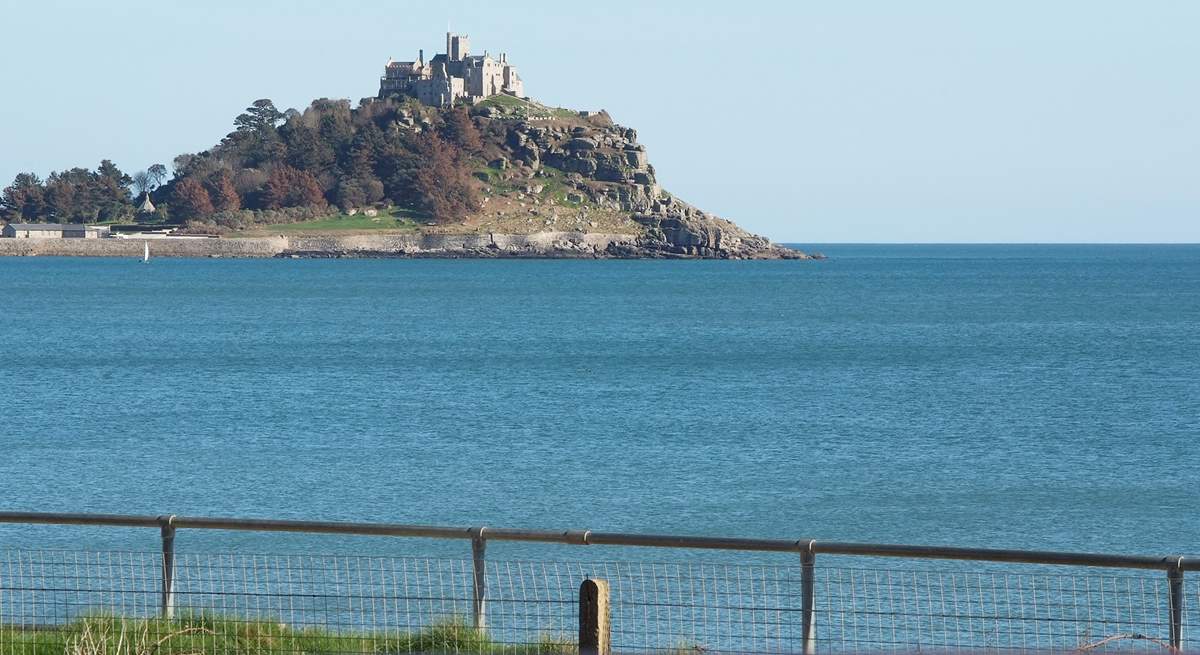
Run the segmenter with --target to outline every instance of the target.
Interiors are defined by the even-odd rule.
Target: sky
[[[374,95],[387,57],[405,60],[442,51],[447,27],[470,35],[473,53],[506,51],[525,81],[526,93],[550,105],[607,110],[619,124],[636,128],[664,187],[679,197],[777,241],[801,243],[862,242],[1200,242],[1200,2],[1083,0],[978,2],[943,1],[688,2],[418,2],[370,0],[140,1],[0,0],[0,187],[20,172],[47,173],[112,158],[127,173],[210,147],[232,129],[232,119],[256,98],[271,98],[280,108],[302,108],[317,97],[360,99]]]

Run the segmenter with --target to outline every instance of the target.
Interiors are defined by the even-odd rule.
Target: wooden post
[[[1180,558],[1177,562],[1168,569],[1168,602],[1169,642],[1172,649],[1176,652],[1181,652],[1183,645],[1183,617],[1184,595],[1184,577],[1182,563],[1184,558]]]
[[[484,534],[484,527],[476,528],[472,541],[473,577],[473,628],[482,634],[486,629],[486,541]]]
[[[175,517],[173,515],[168,517],[160,517],[160,531],[162,551],[161,568],[160,614],[161,618],[169,619],[173,618],[175,606],[174,579],[175,569],[175,555],[174,551],[175,529],[173,522]]]
[[[802,655],[813,655],[816,651],[816,639],[814,605],[814,575],[815,555],[811,541],[807,550],[801,552],[801,594],[802,610],[801,614],[802,628]]]
[[[579,647],[580,655],[611,655],[611,640],[609,598],[609,586],[606,580],[587,579],[581,583],[579,601]]]

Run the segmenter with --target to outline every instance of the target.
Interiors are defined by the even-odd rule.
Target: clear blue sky
[[[315,98],[373,96],[384,61],[442,50],[446,24],[471,36],[473,50],[507,51],[524,76],[527,92],[545,102],[577,108],[606,108],[619,123],[637,128],[664,185],[683,198],[781,242],[1199,242],[1200,229],[1200,2],[1017,1],[975,2],[524,2],[279,1],[109,2],[0,0],[0,182],[5,185],[19,171],[47,172],[110,158],[128,172],[208,147],[230,130],[233,117],[256,98],[270,97],[282,108],[303,106]]]

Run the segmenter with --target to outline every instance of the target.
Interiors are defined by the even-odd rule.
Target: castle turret
[[[447,49],[446,53],[449,61],[454,62],[461,61],[469,56],[469,37],[466,35],[460,35],[447,33]]]

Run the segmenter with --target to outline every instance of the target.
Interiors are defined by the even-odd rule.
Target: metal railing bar
[[[1177,556],[1164,557],[1091,553],[936,546],[923,546],[842,542],[818,542],[814,545],[815,553],[841,555],[982,561],[1052,565],[1076,565],[1115,568],[1132,568],[1166,570],[1181,559]],[[1192,561],[1192,570],[1200,570],[1200,561]]]
[[[15,512],[0,512],[0,523],[35,524],[70,525],[87,525],[113,527],[159,527],[161,524],[159,516],[71,513]]]
[[[677,535],[536,530],[488,527],[485,536],[486,540],[687,549],[703,549],[769,552],[801,552],[809,548],[819,554],[921,559],[934,559],[1096,567],[1193,571],[1200,570],[1200,558],[1182,559],[1178,556],[1149,556],[1005,549],[815,541],[808,539],[794,540]],[[171,524],[177,529],[197,529],[340,534],[470,540],[477,537],[479,528],[378,523],[175,516]],[[79,525],[124,527],[161,527],[162,515],[146,516],[99,514],[24,512],[0,512],[0,523]]]
[[[473,528],[396,524],[293,520],[251,519],[196,517],[178,516],[174,523],[177,528],[241,531],[285,532],[363,535],[368,536],[390,536],[451,539],[471,539]],[[4,515],[0,512],[0,522],[4,522]]]

